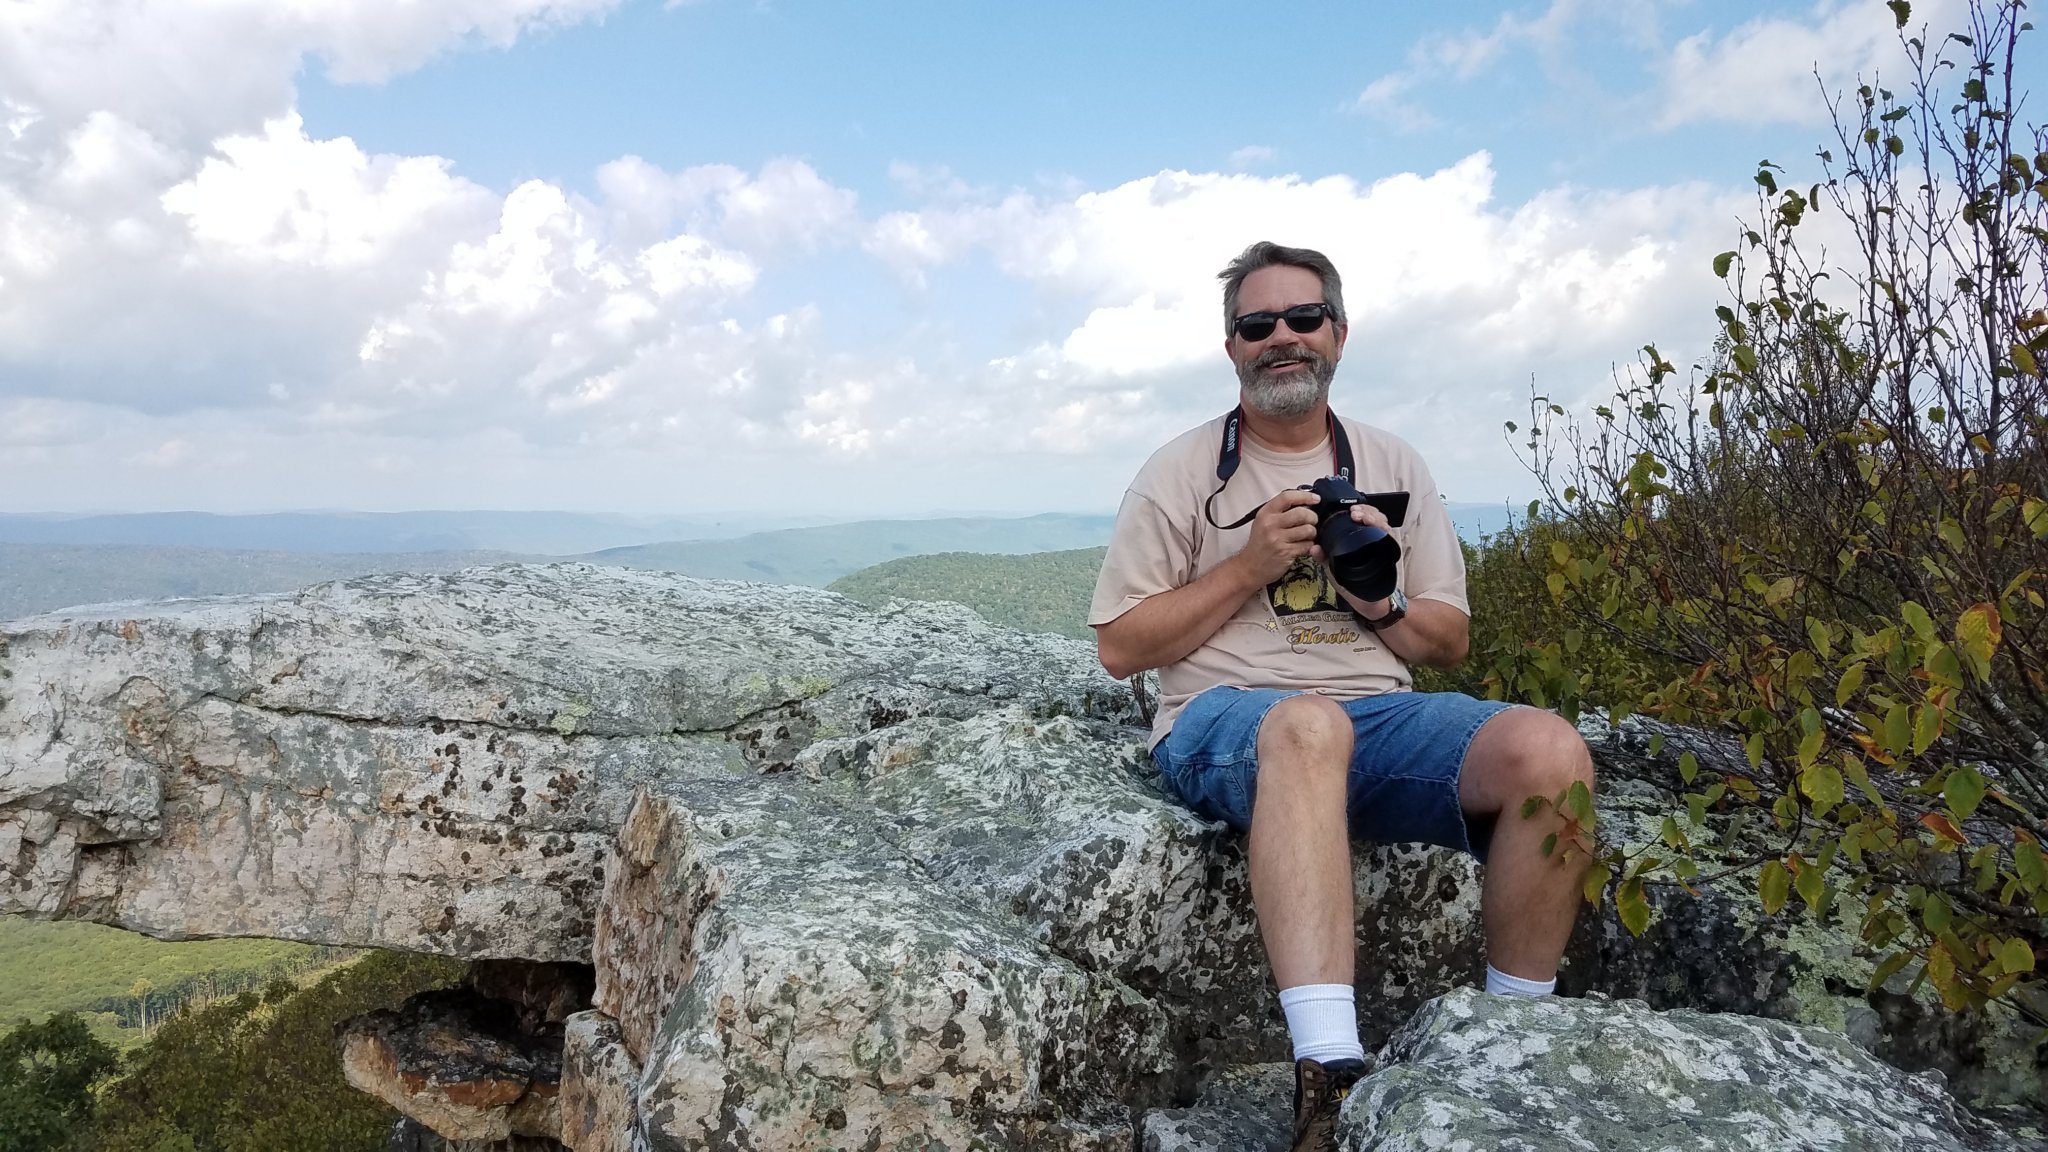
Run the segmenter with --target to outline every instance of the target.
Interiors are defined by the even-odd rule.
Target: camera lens
[[[1360,600],[1373,601],[1387,598],[1396,588],[1400,550],[1398,542],[1383,530],[1353,521],[1346,506],[1326,516],[1318,526],[1318,541],[1333,578],[1340,586]]]

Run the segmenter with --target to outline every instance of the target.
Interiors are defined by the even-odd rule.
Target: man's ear
[[[1341,354],[1345,346],[1348,335],[1348,323],[1336,323],[1335,330],[1337,351]]]

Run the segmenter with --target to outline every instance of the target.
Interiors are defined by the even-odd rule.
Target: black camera
[[[1319,501],[1312,507],[1318,517],[1317,540],[1333,579],[1340,587],[1362,601],[1378,601],[1391,595],[1398,584],[1397,562],[1402,551],[1397,541],[1382,529],[1353,521],[1350,509],[1362,503],[1372,504],[1388,516],[1389,523],[1399,526],[1405,513],[1407,492],[1362,494],[1344,477],[1329,476],[1299,487],[1316,495]]]

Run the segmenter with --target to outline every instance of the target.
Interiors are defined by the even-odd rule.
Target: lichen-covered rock
[[[378,575],[290,594],[77,609],[0,625],[0,912],[97,920],[164,937],[257,936],[538,960],[587,960],[601,862],[637,783],[683,778],[741,779],[787,768],[796,751],[823,737],[856,734],[918,715],[964,715],[1013,701],[1038,714],[1134,718],[1128,689],[1103,675],[1084,644],[999,630],[957,606],[902,605],[875,611],[818,590],[707,582],[666,574],[566,565],[480,569],[453,576]]]
[[[1132,1139],[1131,1110],[1177,1099],[1205,1066],[1285,1052],[1235,835],[1195,818],[1158,792],[1127,687],[1104,676],[1087,644],[1002,631],[955,605],[861,606],[828,593],[579,566],[517,566],[436,577],[376,576],[282,596],[78,610],[15,622],[0,634],[0,903],[7,910],[102,920],[162,936],[249,935],[541,961],[589,960],[604,897],[598,992],[623,1047],[591,1065],[582,1102],[631,1110],[656,1144],[708,1140],[744,1124],[758,1148],[816,1146],[821,1133],[922,1132],[1022,1146],[1094,1148]],[[1374,956],[1373,1031],[1477,968],[1476,872],[1446,854],[1387,849],[1361,857],[1361,940]],[[598,1085],[630,1064],[645,1083]],[[647,816],[626,821],[636,790]]]
[[[1450,1152],[1461,1149],[1543,1152],[1602,1149],[1684,1152],[2005,1152],[2025,1145],[1960,1108],[1935,1077],[1903,1074],[1826,1030],[1724,1013],[1656,1012],[1637,1001],[1509,998],[1461,988],[1424,1007],[1378,1054],[1374,1072],[1353,1090],[1344,1108],[1341,1135],[1346,1152]]]
[[[601,1012],[589,1011],[570,1016],[565,1027],[561,1102],[562,1142],[577,1152],[648,1152],[637,1105],[641,1068],[627,1050],[617,1023]]]
[[[1190,1107],[1153,1110],[1145,1115],[1141,1131],[1140,1152],[1286,1152],[1291,1142],[1293,1072],[1291,1063],[1270,1063],[1234,1067],[1219,1071],[1206,1082],[1197,1101]]]

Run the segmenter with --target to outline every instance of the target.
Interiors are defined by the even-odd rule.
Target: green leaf
[[[1799,781],[1801,791],[1822,810],[1830,809],[1842,802],[1845,796],[1843,774],[1827,759],[1817,759],[1802,772]]]
[[[1550,803],[1549,798],[1540,795],[1530,797],[1523,802],[1521,809],[1521,818],[1528,819],[1535,815]]]
[[[1583,781],[1574,780],[1569,787],[1566,798],[1565,809],[1582,830],[1589,832],[1595,827],[1595,813],[1592,793]]]
[[[1903,29],[1910,18],[1910,5],[1909,0],[1887,0],[1887,4],[1895,18],[1895,27]]]
[[[1908,600],[1902,603],[1900,609],[1901,618],[1920,638],[1930,640],[1935,638],[1936,630],[1932,619],[1924,608],[1916,602]]]
[[[1865,665],[1860,661],[1849,666],[1838,682],[1835,694],[1835,701],[1838,706],[1844,705],[1862,686],[1865,676]]]
[[[1718,278],[1725,278],[1729,273],[1737,252],[1731,250],[1719,254],[1713,258],[1713,273]]]
[[[1668,815],[1664,818],[1660,833],[1660,838],[1666,845],[1674,851],[1683,851],[1689,848],[1689,841],[1679,828],[1675,817]]]
[[[1748,375],[1753,375],[1758,369],[1758,358],[1753,348],[1746,344],[1737,343],[1731,347],[1730,354],[1740,371]]]
[[[2027,940],[2017,937],[2006,939],[1998,948],[1997,957],[2001,968],[2008,973],[2034,972],[2036,959],[2032,948]]]
[[[1541,845],[1542,855],[1547,858],[1553,856],[1558,840],[1558,834],[1553,832],[1546,836]]]
[[[1775,915],[1783,908],[1790,891],[1790,876],[1781,862],[1773,859],[1764,865],[1759,877],[1759,892],[1766,914]]]
[[[1682,781],[1688,785],[1693,783],[1698,773],[1698,760],[1692,751],[1688,750],[1681,753],[1678,762],[1678,768]]]
[[[1907,705],[1900,703],[1889,708],[1885,716],[1881,736],[1881,744],[1885,751],[1894,756],[1902,754],[1909,749],[1912,737],[1911,712]]]
[[[1651,913],[1643,892],[1643,886],[1640,878],[1632,878],[1624,883],[1618,891],[1616,898],[1617,911],[1622,923],[1632,936],[1641,936],[1648,926],[1651,918]]]
[[[1921,909],[1922,924],[1931,935],[1939,935],[1948,930],[1953,920],[1953,911],[1946,899],[1938,893],[1929,893]]]
[[[1882,987],[1911,961],[1912,953],[1901,951],[1891,954],[1876,965],[1865,992],[1873,992]]]
[[[1987,793],[1987,785],[1981,773],[1975,767],[1965,764],[1952,769],[1943,784],[1943,795],[1958,822],[1966,820],[1975,812]]]

